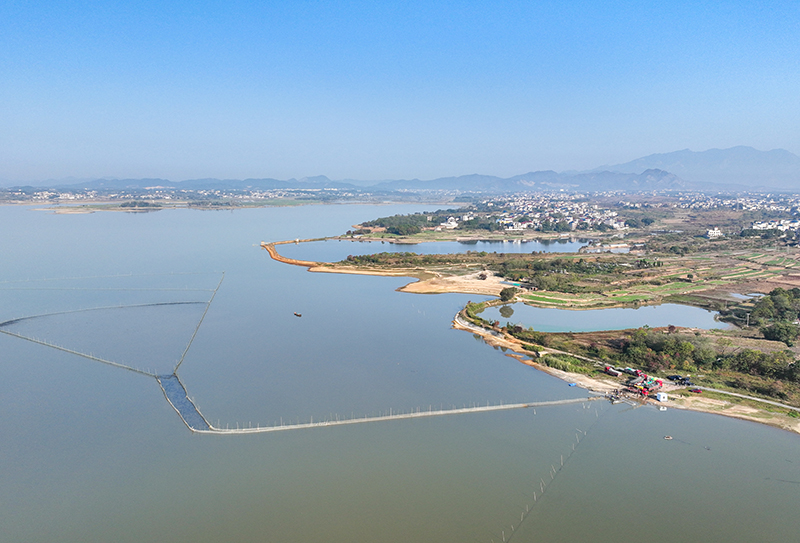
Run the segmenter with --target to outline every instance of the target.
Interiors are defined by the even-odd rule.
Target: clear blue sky
[[[299,177],[323,174],[336,179],[428,178],[474,173],[506,176],[541,169],[569,170],[627,161],[650,153],[749,145],[763,150],[782,148],[800,154],[800,1],[685,2],[659,1],[388,2],[174,1],[170,2],[32,1],[6,0],[0,3],[0,180],[29,181],[68,177],[161,177],[173,180],[192,178]]]

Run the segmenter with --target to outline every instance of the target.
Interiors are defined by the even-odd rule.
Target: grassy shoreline
[[[466,309],[458,313],[453,321],[453,328],[480,336],[488,345],[510,351],[505,354],[524,364],[585,389],[595,392],[607,393],[624,387],[624,379],[615,378],[604,373],[603,369],[610,361],[588,358],[569,351],[539,346],[532,352],[528,343],[500,331],[464,322]],[[778,406],[765,403],[766,398],[744,398],[715,391],[710,392],[705,389],[701,395],[688,392],[688,387],[679,387],[666,381],[663,391],[667,393],[669,400],[662,402],[657,402],[652,398],[643,399],[642,405],[647,405],[696,411],[727,416],[766,424],[788,431],[800,434],[800,413],[794,410],[797,406],[784,405]],[[593,365],[591,371],[574,372],[558,364],[549,365],[547,358],[553,356],[580,359]],[[735,394],[744,392],[732,388],[729,392]],[[488,304],[495,305],[495,301]]]

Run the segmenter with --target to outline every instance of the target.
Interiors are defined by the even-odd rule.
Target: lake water
[[[799,436],[756,424],[697,413],[610,405],[604,402],[247,436],[200,436],[188,432],[154,379],[0,333],[0,527],[3,541],[194,541],[371,542],[446,541],[565,541],[634,542],[644,536],[718,542],[791,541],[800,529],[796,506],[800,491]],[[397,409],[575,398],[585,393],[517,362],[464,332],[450,329],[451,318],[473,295],[424,296],[395,292],[405,279],[310,273],[271,261],[259,242],[334,235],[373,217],[417,211],[421,207],[360,205],[218,211],[168,210],[144,214],[111,213],[57,215],[24,207],[0,207],[0,323],[29,316],[2,329],[138,368],[167,372],[181,358],[223,270],[226,275],[178,372],[190,396],[212,423],[231,426],[373,414]]]
[[[282,255],[296,259],[335,262],[343,260],[349,255],[363,255],[384,252],[411,252],[419,254],[438,254],[476,252],[515,254],[538,252],[551,253],[555,252],[574,253],[587,244],[585,241],[555,240],[516,242],[488,241],[466,242],[429,242],[414,244],[402,244],[376,241],[340,240],[327,240],[323,241],[281,245],[277,249]]]
[[[561,331],[582,332],[606,330],[636,328],[646,325],[650,327],[660,327],[672,325],[706,329],[717,328],[727,328],[726,324],[715,320],[716,313],[699,308],[676,304],[665,304],[653,306],[644,306],[637,308],[614,308],[599,310],[588,310],[574,311],[534,307],[520,303],[506,304],[507,309],[503,310],[503,306],[492,306],[483,311],[480,316],[489,321],[497,320],[503,323],[509,322],[544,332],[557,332]],[[501,310],[505,313],[510,308],[514,313],[508,317],[502,317]]]

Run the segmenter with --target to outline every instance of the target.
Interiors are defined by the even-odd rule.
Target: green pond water
[[[0,333],[0,541],[154,541],[409,542],[573,541],[632,542],[647,537],[718,542],[793,541],[800,528],[795,506],[800,495],[800,439],[793,434],[757,424],[705,414],[594,402],[552,407],[242,436],[192,435],[168,403],[154,379]],[[217,426],[256,425],[432,407],[577,398],[586,392],[523,365],[466,333],[450,329],[451,317],[474,295],[421,296],[396,292],[406,279],[310,273],[271,261],[259,242],[335,235],[373,217],[417,211],[422,207],[357,205],[218,211],[168,210],[145,214],[113,213],[57,215],[25,206],[0,206],[0,323],[29,316],[1,329],[156,373],[170,370],[183,355],[214,287],[226,275],[178,372],[190,396],[208,420]],[[342,250],[324,249],[329,256],[353,254],[344,242]]]

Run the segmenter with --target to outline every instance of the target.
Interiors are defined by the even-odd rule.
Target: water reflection
[[[364,255],[382,252],[412,252],[418,254],[436,254],[478,252],[514,254],[527,254],[539,252],[548,253],[575,253],[587,244],[585,239],[564,239],[562,240],[551,240],[511,242],[507,241],[429,242],[410,244],[388,243],[351,240],[331,240],[281,245],[279,250],[282,255],[291,258],[305,260],[335,262],[343,260],[349,255]]]
[[[504,318],[507,319],[514,315],[514,310],[512,306],[510,305],[504,305],[499,308],[499,315]]]
[[[566,310],[534,307],[520,302],[514,305],[515,324],[545,332],[582,332],[618,329],[638,328],[643,326],[658,327],[673,325],[707,329],[728,327],[728,325],[715,320],[716,313],[700,308],[676,304],[665,304],[635,308],[615,308],[592,310]],[[481,317],[490,321],[498,321],[502,318],[507,319],[511,316],[504,316],[504,308],[509,306],[493,306],[483,311]]]

